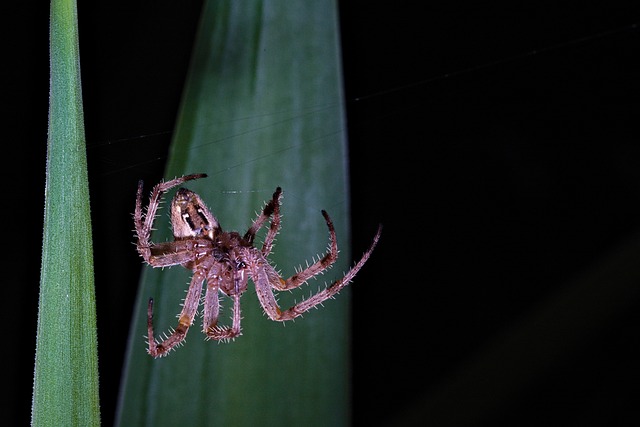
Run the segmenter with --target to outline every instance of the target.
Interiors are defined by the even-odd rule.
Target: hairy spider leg
[[[261,213],[255,220],[244,236],[244,239],[252,246],[257,232],[270,217],[272,218],[269,230],[264,240],[262,251],[263,256],[267,256],[271,250],[273,242],[280,226],[280,202],[282,191],[280,187],[277,187],[270,201],[266,204]]]
[[[280,206],[281,194],[281,190],[279,186],[273,196],[275,201],[277,196],[277,200],[275,203],[274,208],[272,214],[270,226],[264,240],[261,252],[264,257],[268,256],[272,249],[275,238],[279,231],[281,225]]]
[[[154,338],[153,327],[153,299],[149,299],[147,324],[148,330],[148,353],[155,358],[164,356],[172,349],[184,340],[197,312],[203,283],[208,274],[208,268],[211,266],[205,262],[200,266],[198,266],[195,270],[185,297],[177,326],[165,340],[158,341]]]
[[[323,290],[306,299],[286,310],[282,311],[278,305],[273,293],[272,288],[279,290],[290,290],[298,287],[314,276],[325,270],[337,260],[338,250],[334,226],[328,214],[323,209],[322,213],[328,226],[330,237],[329,251],[321,258],[310,266],[285,280],[281,278],[272,266],[268,264],[252,265],[251,275],[256,287],[258,297],[268,317],[275,321],[285,321],[294,319],[337,294],[348,284],[367,261],[371,255],[380,238],[382,227],[379,227],[371,245],[361,258],[342,278],[337,280]]]
[[[232,327],[224,327],[218,326],[219,314],[219,298],[220,284],[222,280],[220,269],[225,267],[219,264],[214,266],[211,271],[207,280],[207,288],[205,294],[203,326],[203,331],[209,339],[218,340],[229,340],[241,335],[241,319],[240,296],[241,296],[240,285],[242,281],[246,282],[244,269],[233,268],[232,276],[235,292],[230,296],[234,299],[232,322]]]
[[[138,239],[137,248],[141,256],[148,262],[151,255],[150,247],[151,247],[150,237],[152,229],[152,224],[155,218],[160,199],[165,192],[187,181],[206,177],[206,174],[192,174],[173,179],[166,182],[162,182],[154,186],[151,195],[147,211],[143,215],[142,206],[143,180],[139,181],[138,185],[136,203],[134,214],[134,220]]]

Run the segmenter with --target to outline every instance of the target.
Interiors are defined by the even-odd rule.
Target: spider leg
[[[304,300],[282,313],[279,320],[283,321],[293,319],[299,316],[305,312],[331,298],[342,290],[346,286],[347,286],[358,272],[368,260],[379,240],[381,232],[381,227],[379,227],[371,245],[356,264],[341,278],[337,280],[323,290]]]
[[[203,332],[206,334],[209,330],[213,329],[217,326],[220,310],[219,296],[220,286],[220,282],[222,279],[216,270],[215,272],[210,273],[207,279],[207,287],[205,293],[203,308]]]
[[[134,216],[137,239],[137,249],[141,256],[147,261],[151,255],[150,249],[151,245],[150,238],[153,223],[162,195],[170,189],[179,185],[187,181],[206,177],[206,174],[193,174],[182,176],[166,182],[162,182],[153,187],[146,213],[143,213],[142,203],[143,183],[140,179],[138,186]]]
[[[244,239],[253,244],[257,232],[270,217],[272,217],[271,224],[263,245],[262,252],[264,256],[268,255],[270,253],[274,239],[280,227],[280,200],[282,195],[282,191],[280,187],[277,187],[270,201],[266,204],[261,213],[254,221],[252,225],[244,235]]]
[[[217,273],[211,274],[207,280],[207,287],[205,295],[204,312],[203,327],[203,331],[209,339],[218,340],[229,340],[241,335],[241,318],[240,299],[241,293],[239,289],[238,283],[243,280],[244,270],[239,271],[234,271],[233,278],[235,285],[235,290],[232,296],[234,300],[232,326],[230,327],[224,327],[218,326],[219,312],[219,298],[220,282],[222,279]]]
[[[159,243],[152,246],[149,251],[149,255],[146,261],[153,267],[167,267],[177,265],[184,265],[197,259],[205,255],[211,250],[212,242],[207,239],[196,239],[192,240],[187,240]]]
[[[315,263],[285,281],[277,273],[273,267],[266,263],[254,267],[252,274],[259,300],[269,318],[275,321],[283,321],[292,320],[334,296],[350,283],[353,278],[368,260],[379,240],[381,233],[381,227],[379,227],[371,245],[358,262],[341,278],[337,280],[323,290],[306,299],[286,310],[281,310],[277,303],[272,289],[285,290],[296,288],[313,276],[323,271],[336,261],[338,252],[334,227],[328,215],[323,211],[331,236],[330,250],[326,255]]]
[[[327,212],[323,210],[322,213],[325,219],[329,231],[330,239],[329,250],[325,255],[313,264],[293,275],[285,281],[281,280],[277,282],[273,280],[272,285],[279,290],[290,290],[298,287],[314,276],[329,268],[338,259],[338,251],[337,240],[334,226],[332,221]],[[374,247],[377,240],[377,238],[374,242]]]
[[[274,209],[269,229],[266,236],[261,250],[262,254],[266,257],[271,251],[275,237],[279,231],[281,223],[280,208],[280,204],[281,190],[279,186],[274,194],[274,200],[278,196]]]
[[[155,358],[164,356],[173,348],[184,340],[196,314],[202,289],[202,285],[206,276],[206,271],[201,268],[196,268],[188,289],[179,318],[178,325],[164,341],[155,341],[153,330],[153,300],[149,299],[148,310],[148,320],[147,324],[148,330],[148,353]]]

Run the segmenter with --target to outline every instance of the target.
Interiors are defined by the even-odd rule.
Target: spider
[[[148,207],[144,214],[142,206],[143,181],[139,181],[134,217],[137,240],[137,250],[146,263],[154,267],[165,267],[181,265],[193,272],[176,328],[162,341],[155,340],[153,329],[153,299],[149,299],[147,310],[148,352],[154,358],[164,356],[184,340],[197,312],[204,282],[206,287],[203,303],[203,332],[209,340],[226,341],[241,335],[241,320],[240,297],[247,288],[248,278],[254,282],[259,301],[267,316],[274,321],[285,321],[292,320],[335,295],[349,283],[369,258],[380,237],[381,231],[380,226],[370,247],[356,264],[342,277],[324,289],[286,310],[280,308],[272,290],[282,291],[294,289],[328,268],[336,261],[338,254],[337,241],[333,224],[328,214],[323,209],[322,214],[329,230],[330,244],[327,253],[305,269],[284,280],[267,260],[280,226],[280,201],[283,191],[278,187],[248,230],[243,236],[236,232],[225,232],[198,194],[184,188],[179,188],[171,203],[170,213],[174,242],[153,243],[149,240],[153,224],[163,193],[187,181],[204,178],[207,174],[191,174],[157,184],[152,190]],[[219,291],[233,299],[232,326],[218,326],[219,310]],[[257,231],[270,219],[270,225],[263,244],[260,250],[253,245]]]

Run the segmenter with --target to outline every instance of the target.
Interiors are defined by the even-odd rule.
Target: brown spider
[[[247,289],[247,282],[250,277],[255,285],[258,298],[267,316],[274,321],[292,320],[336,294],[349,283],[369,258],[380,237],[381,227],[377,232],[370,247],[363,256],[343,277],[317,293],[284,311],[278,306],[272,288],[278,291],[295,289],[332,265],[337,260],[338,250],[333,223],[326,212],[322,210],[330,235],[330,250],[314,263],[286,280],[282,279],[266,258],[271,251],[274,239],[280,228],[280,208],[281,188],[277,188],[270,200],[243,237],[238,232],[225,232],[197,194],[184,188],[180,188],[171,202],[170,213],[174,241],[154,244],[149,240],[153,224],[162,194],[186,181],[207,177],[205,174],[192,174],[157,184],[152,191],[145,215],[142,209],[143,181],[139,182],[134,216],[137,239],[137,251],[151,267],[163,267],[181,265],[194,272],[184,302],[177,326],[165,340],[159,342],[155,340],[153,332],[153,299],[148,302],[148,353],[154,357],[163,356],[183,341],[196,314],[204,281],[208,282],[204,299],[203,331],[209,339],[228,340],[241,335],[240,295]],[[218,326],[219,306],[218,290],[233,299],[232,327]],[[254,247],[255,235],[270,217],[271,223],[261,250]]]

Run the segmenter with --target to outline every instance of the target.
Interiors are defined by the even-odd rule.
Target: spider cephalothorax
[[[272,197],[244,235],[234,232],[225,232],[197,194],[184,188],[178,190],[171,203],[170,214],[174,237],[174,242],[152,243],[149,238],[162,194],[186,181],[207,177],[205,174],[192,174],[157,184],[153,189],[147,211],[143,213],[142,203],[143,183],[139,182],[134,216],[137,239],[137,250],[147,263],[153,267],[180,265],[194,271],[184,302],[177,326],[165,340],[159,342],[154,339],[152,319],[153,299],[148,300],[148,353],[154,357],[164,356],[174,347],[183,341],[198,309],[203,283],[207,283],[203,306],[203,331],[209,339],[226,340],[237,337],[241,332],[240,296],[247,288],[248,278],[254,283],[259,301],[268,317],[275,321],[284,321],[293,319],[335,295],[350,282],[370,256],[380,237],[381,229],[379,228],[370,247],[359,261],[341,278],[317,293],[286,310],[279,307],[273,292],[294,289],[332,265],[337,260],[338,250],[333,223],[326,212],[322,210],[330,235],[330,245],[327,253],[305,269],[284,280],[267,260],[280,225],[280,207],[281,189],[277,188]],[[232,325],[228,327],[219,326],[219,291],[233,299]],[[270,219],[270,225],[263,244],[260,250],[253,245],[257,231]]]

